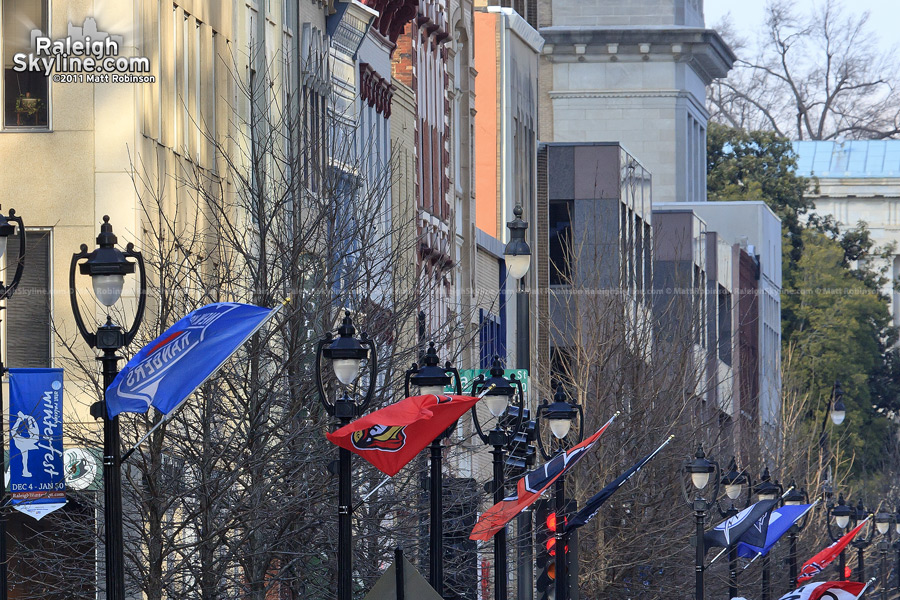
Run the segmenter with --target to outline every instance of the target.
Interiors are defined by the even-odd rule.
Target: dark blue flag
[[[754,558],[758,554],[765,555],[771,548],[791,527],[797,521],[811,508],[812,504],[803,504],[799,505],[787,505],[774,510],[769,517],[765,535],[763,540],[750,539],[742,536],[737,545],[738,556],[749,558]]]
[[[63,467],[62,417],[63,401],[63,369],[9,369],[10,393],[10,451],[9,458],[11,503],[15,509],[38,519],[65,505],[65,475]]]
[[[281,308],[269,309],[247,304],[231,303],[213,303],[191,312],[138,352],[127,364],[107,389],[106,397],[108,414],[111,419],[122,412],[146,413],[150,405],[166,415],[174,409],[209,377],[254,333]]]
[[[752,542],[764,543],[769,520],[769,515],[777,504],[778,500],[766,500],[755,503],[717,525],[713,529],[704,533],[704,542],[707,549],[715,546],[727,548],[732,546],[740,540],[745,540]]]
[[[675,436],[670,436],[664,443],[651,453],[644,457],[597,493],[587,501],[583,507],[568,521],[567,531],[571,531],[588,523],[596,514],[607,499],[635,474],[648,462],[658,454],[671,440]]]

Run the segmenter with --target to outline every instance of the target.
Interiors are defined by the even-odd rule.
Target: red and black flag
[[[540,467],[524,475],[518,480],[515,495],[507,497],[486,511],[476,523],[469,537],[473,540],[488,540],[504,527],[510,520],[538,499],[559,477],[573,466],[594,447],[600,437],[615,418],[616,414],[607,423],[591,436],[572,448],[558,455]]]
[[[430,394],[410,397],[371,413],[326,435],[331,442],[358,455],[389,476],[395,475],[422,450],[474,405],[480,398],[471,396],[444,395],[438,396]]]

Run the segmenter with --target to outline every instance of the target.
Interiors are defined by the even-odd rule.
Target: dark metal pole
[[[403,553],[401,548],[397,547],[395,550],[395,581],[396,591],[395,589],[396,600],[405,600],[405,577],[403,561]]]
[[[439,596],[443,596],[443,512],[442,489],[442,436],[440,436],[431,443],[430,467],[430,525],[429,582]]]
[[[103,460],[105,548],[106,584],[106,596],[108,600],[125,600],[123,521],[121,487],[121,448],[118,416],[110,420],[106,404],[105,390],[112,382],[118,373],[118,360],[122,357],[116,356],[116,348],[105,348],[101,357],[104,386],[103,416],[104,422],[104,456]]]
[[[737,574],[738,558],[736,545],[729,550],[729,598],[736,598],[738,593],[737,586]]]
[[[0,600],[7,600],[8,596],[7,563],[7,499],[5,479],[0,492]],[[2,415],[6,415],[2,390],[2,386],[0,386],[0,473],[5,475],[7,467],[5,454],[6,450],[5,431],[6,426],[3,422]],[[0,380],[6,373],[6,367],[0,359]]]
[[[880,572],[881,594],[882,600],[887,600],[888,573],[887,568],[887,561],[888,543],[884,540],[880,545],[880,559],[881,557]]]
[[[789,573],[791,586],[789,591],[796,589],[798,587],[797,550],[797,532],[796,527],[792,527],[789,534]]]
[[[351,519],[351,452],[344,448],[339,448],[339,470],[338,545],[338,600],[352,600],[352,542]],[[350,418],[341,418],[341,426],[350,423]]]
[[[704,572],[705,568],[704,563],[705,559],[704,526],[706,511],[706,501],[698,497],[694,502],[694,506],[696,523],[696,545],[695,568],[695,600],[704,600]]]
[[[566,557],[566,548],[568,541],[568,536],[565,532],[565,489],[564,474],[557,479],[555,484],[556,540],[555,546],[556,550],[555,562],[556,578],[556,593],[555,600],[568,600],[568,578]]]
[[[761,596],[762,600],[770,600],[770,558],[767,553],[762,559],[762,594]]]
[[[841,550],[839,557],[839,563],[838,567],[839,571],[839,575],[838,580],[841,581],[845,581],[847,580],[845,575],[846,571],[846,565],[845,550]]]
[[[862,545],[857,548],[858,568],[858,581],[865,583],[865,568],[864,555],[865,549]]]
[[[494,537],[495,573],[495,600],[507,600],[507,557],[506,553],[507,537],[507,531],[505,526]],[[493,488],[495,504],[501,502],[505,496],[504,483],[504,454],[503,445],[494,445],[493,453]]]
[[[532,511],[529,509],[521,513],[517,519],[517,531],[519,540],[517,558],[517,586],[518,600],[534,600],[534,559]],[[528,369],[530,374],[530,312],[529,297],[525,282],[526,276],[520,280],[519,289],[516,296],[517,304],[517,339],[516,344],[517,362],[520,368]]]

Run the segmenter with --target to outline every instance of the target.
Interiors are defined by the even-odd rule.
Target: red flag
[[[805,585],[783,596],[780,600],[823,600],[827,599],[846,600],[857,600],[869,585],[867,583],[846,581],[830,581],[828,582],[819,582]]]
[[[385,474],[392,476],[398,472],[439,435],[458,419],[478,401],[479,397],[448,395],[429,395],[410,397],[371,413],[326,435],[331,442],[359,455]]]
[[[485,512],[476,523],[469,537],[473,540],[488,540],[504,527],[510,520],[534,502],[564,473],[573,466],[595,445],[599,438],[615,418],[615,414],[607,423],[591,436],[576,446],[558,455],[542,466],[524,475],[517,481],[517,494],[505,498]]]
[[[858,526],[843,536],[836,542],[825,548],[805,563],[802,568],[798,579],[798,583],[805,582],[824,570],[831,563],[866,524],[867,518],[861,522]]]

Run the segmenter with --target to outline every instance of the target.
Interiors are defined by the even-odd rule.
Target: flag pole
[[[124,463],[137,449],[142,443],[146,441],[155,430],[163,424],[167,422],[170,418],[187,399],[193,392],[192,390],[179,404],[174,407],[148,431],[140,439],[133,447],[122,455],[119,463]],[[269,315],[254,328],[235,349],[235,352],[264,325],[284,307],[293,300],[289,297],[278,306],[270,311]],[[210,374],[194,388],[194,392],[207,381],[233,356],[234,352],[231,353],[220,362]]]
[[[390,480],[393,476],[387,476],[374,488],[361,498],[361,500],[352,508],[351,513],[356,511],[360,507],[379,489]]]

